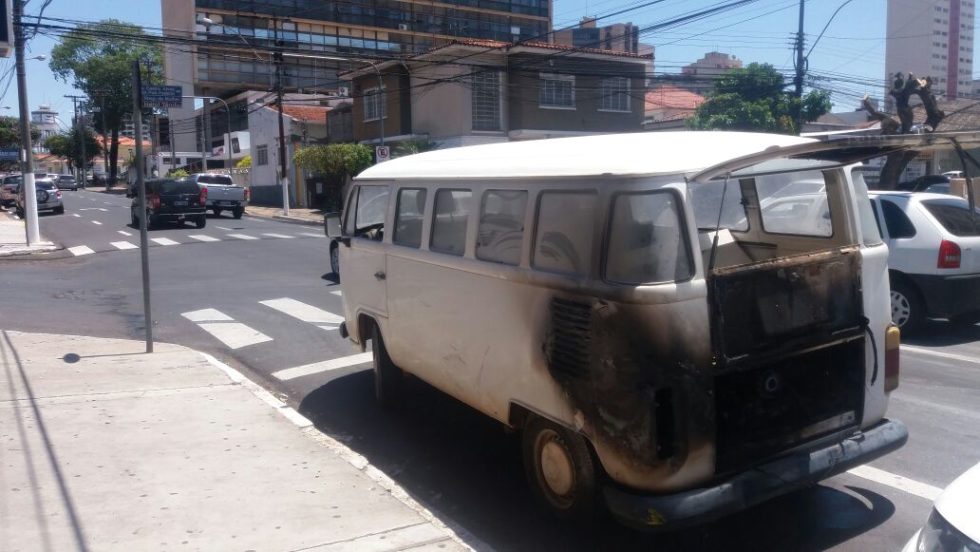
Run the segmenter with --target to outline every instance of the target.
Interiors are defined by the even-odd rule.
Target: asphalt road
[[[299,409],[320,428],[362,454],[422,502],[497,550],[734,550],[898,550],[927,518],[932,503],[926,497],[980,460],[980,326],[959,329],[938,321],[903,348],[901,387],[892,395],[889,416],[905,421],[912,435],[904,448],[871,464],[881,472],[841,475],[820,485],[770,502],[705,527],[666,535],[639,534],[605,521],[588,529],[554,521],[535,507],[524,481],[518,439],[487,419],[415,380],[405,406],[395,413],[381,411],[373,402],[370,366],[336,331],[337,314],[342,312],[340,286],[329,278],[327,243],[320,228],[247,217],[236,221],[227,216],[209,219],[206,229],[172,227],[151,232],[150,264],[155,338],[204,350],[236,366]],[[138,250],[120,243],[138,244],[138,230],[129,227],[129,199],[82,190],[65,193],[66,214],[41,216],[42,234],[74,250],[55,260],[0,260],[0,328],[140,339],[144,332]]]

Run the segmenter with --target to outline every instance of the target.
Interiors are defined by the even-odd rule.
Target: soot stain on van
[[[682,465],[692,448],[710,440],[713,430],[713,406],[710,367],[710,342],[707,324],[677,319],[677,309],[660,309],[651,305],[628,305],[596,299],[554,297],[551,302],[551,327],[544,347],[551,375],[567,394],[573,407],[582,413],[594,435],[636,465],[676,468]]]

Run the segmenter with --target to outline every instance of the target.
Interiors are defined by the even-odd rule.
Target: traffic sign
[[[376,162],[378,163],[386,161],[390,159],[390,150],[388,146],[376,146]]]
[[[0,151],[0,161],[18,161],[20,157],[20,150],[15,148],[2,148]]]
[[[141,88],[141,108],[178,108],[182,107],[182,86],[143,85]]]

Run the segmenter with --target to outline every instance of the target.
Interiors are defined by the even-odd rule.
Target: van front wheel
[[[541,417],[532,416],[523,430],[523,460],[527,479],[537,499],[559,518],[588,522],[594,520],[597,497],[596,471],[587,443],[582,436]]]
[[[374,325],[372,332],[372,347],[374,367],[374,384],[376,399],[383,408],[392,408],[395,404],[401,391],[403,376],[400,369],[393,363],[386,349],[378,326]]]

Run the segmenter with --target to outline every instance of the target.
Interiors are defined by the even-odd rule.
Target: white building
[[[713,51],[707,53],[700,59],[683,67],[681,72],[684,79],[676,83],[687,89],[702,94],[712,90],[716,79],[734,69],[743,68],[743,62],[733,54],[729,54]]]
[[[885,95],[886,111],[894,110],[894,101],[888,93],[897,72],[906,75],[910,72],[919,77],[931,77],[933,81],[933,90],[938,97],[944,96],[949,99],[973,94],[973,54],[974,0],[887,0],[887,17]]]
[[[39,150],[43,150],[43,144],[48,138],[61,132],[60,124],[57,112],[52,109],[49,105],[44,104],[40,104],[37,109],[31,112],[31,121],[34,127],[40,131],[40,138],[35,142]]]

